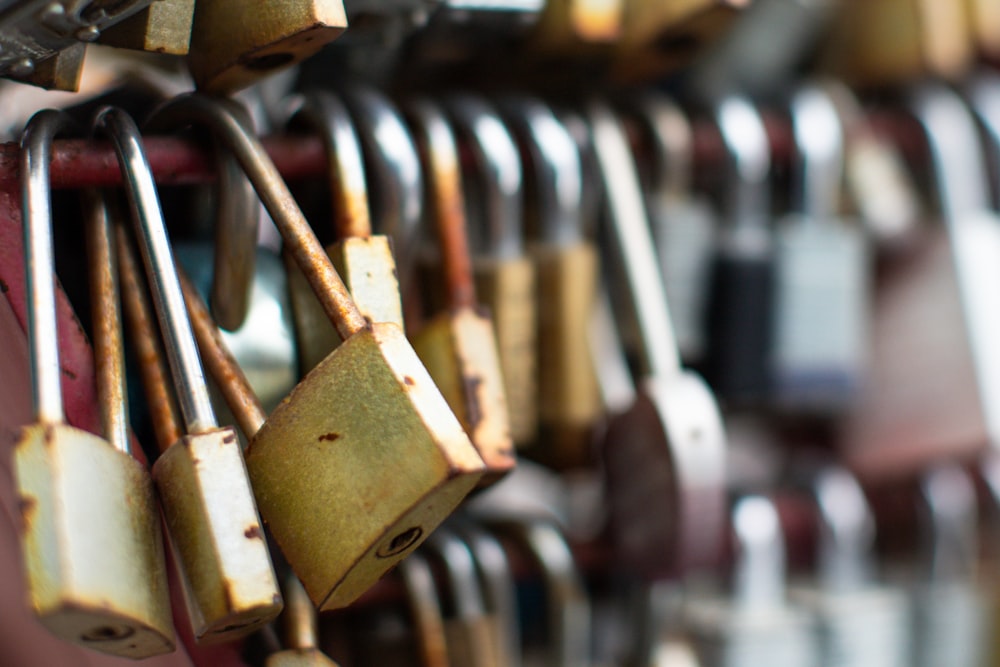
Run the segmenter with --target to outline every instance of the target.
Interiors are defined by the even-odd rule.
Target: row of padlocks
[[[330,1],[146,0],[78,2],[0,1],[0,215],[0,429],[5,435],[0,481],[0,665],[111,665],[123,657],[157,666],[694,667],[983,667],[1000,663],[997,563],[1000,559],[1000,362],[994,294],[1000,281],[1000,72],[1000,14],[988,0],[650,0]]]

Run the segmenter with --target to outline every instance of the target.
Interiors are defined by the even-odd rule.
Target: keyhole
[[[81,640],[88,642],[101,642],[124,639],[134,634],[135,630],[130,626],[120,626],[107,625],[96,627],[81,635]]]
[[[377,555],[382,558],[386,558],[397,555],[410,547],[414,544],[421,538],[423,531],[419,526],[414,526],[394,536],[388,545],[384,546],[377,551]]]

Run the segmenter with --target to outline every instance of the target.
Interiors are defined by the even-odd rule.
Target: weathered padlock
[[[546,55],[567,56],[598,53],[606,54],[621,35],[625,2],[621,0],[555,0],[546,4],[530,39],[531,48]]]
[[[286,577],[283,592],[286,605],[282,616],[286,648],[268,656],[264,663],[265,667],[336,667],[336,663],[320,650],[315,610],[306,592],[294,574],[290,574]]]
[[[95,131],[112,139],[122,169],[139,245],[184,428],[179,439],[159,443],[162,452],[152,468],[171,542],[183,579],[193,633],[200,642],[224,641],[245,635],[276,617],[282,609],[282,600],[260,524],[237,433],[233,427],[219,427],[208,394],[198,352],[184,304],[151,170],[142,149],[139,131],[133,120],[123,110],[105,107],[94,118]],[[126,283],[139,283],[129,243],[122,237],[118,247]],[[142,331],[140,336],[155,336],[154,332]]]
[[[422,550],[435,554],[443,566],[449,595],[444,598],[448,603],[443,605],[444,627],[449,663],[453,665],[464,665],[468,667],[491,667],[499,665],[494,651],[497,646],[491,639],[486,607],[475,564],[470,550],[466,544],[445,527],[429,537]]]
[[[22,202],[34,423],[21,429],[12,453],[22,520],[21,543],[31,605],[42,624],[59,638],[106,653],[138,659],[175,650],[161,534],[152,483],[145,466],[132,457],[124,401],[124,370],[114,252],[109,246],[107,214],[99,195],[93,195],[87,208],[88,240],[101,416],[107,440],[66,424],[63,408],[55,288],[49,172],[53,136],[72,128],[69,117],[49,109],[33,116],[22,135]]]
[[[736,403],[756,403],[766,399],[770,387],[771,359],[773,339],[774,255],[769,206],[770,147],[761,116],[749,101],[740,97],[727,97],[715,108],[716,118],[729,160],[728,190],[725,196],[725,222],[718,239],[709,295],[706,378],[723,399]]]
[[[815,498],[820,522],[817,550],[817,582],[792,586],[789,598],[816,618],[823,667],[904,667],[909,664],[910,630],[910,610],[908,597],[901,589],[877,584],[874,557],[875,523],[866,498],[855,478],[845,469],[832,465],[806,472],[798,483],[803,484]]]
[[[501,478],[515,466],[516,460],[509,424],[508,410],[495,335],[490,318],[478,307],[467,240],[461,179],[456,144],[443,112],[428,102],[418,102],[410,107],[411,121],[421,149],[429,201],[428,212],[433,218],[441,250],[447,305],[447,310],[428,323],[414,338],[413,345],[486,464],[487,470],[482,483],[489,484]]]
[[[787,605],[785,598],[785,550],[779,517],[773,502],[761,496],[745,496],[737,501],[732,511],[732,521],[736,544],[736,551],[731,598],[695,598],[686,603],[686,623],[704,667],[729,667],[770,665],[776,667],[799,667],[819,664],[814,626],[809,615]]]
[[[573,138],[545,104],[536,99],[516,98],[506,101],[500,106],[533,172],[533,201],[526,209],[526,226],[533,224],[535,231],[528,243],[529,255],[535,266],[537,337],[538,409],[540,432],[535,454],[550,464],[561,467],[584,465],[592,456],[590,448],[593,429],[603,413],[595,368],[590,355],[587,331],[594,309],[599,271],[597,252],[584,233],[581,206],[583,179],[579,153]]]
[[[369,324],[364,320],[263,147],[245,131],[224,105],[198,94],[174,98],[153,117],[158,124],[206,123],[239,160],[281,232],[287,245],[345,342],[308,374],[265,421],[257,405],[252,418],[247,407],[252,396],[245,385],[227,381],[235,368],[218,354],[218,340],[203,316],[196,330],[207,363],[251,443],[247,453],[247,466],[261,513],[277,542],[318,608],[327,609],[348,605],[422,541],[457,506],[483,475],[483,462],[398,326],[390,323]]]
[[[290,0],[268,10],[236,0],[211,0],[196,4],[191,32],[189,66],[198,89],[214,93],[229,93],[244,88],[279,69],[286,68],[314,54],[327,44],[340,36],[348,25],[342,0]]]
[[[430,566],[420,552],[411,554],[400,562],[398,570],[402,578],[407,595],[407,599],[417,636],[417,645],[421,667],[449,667],[448,649],[442,612],[433,573]]]
[[[857,222],[841,217],[841,194],[844,172],[844,133],[832,99],[819,87],[807,87],[796,93],[791,104],[791,119],[797,154],[794,163],[793,213],[778,223],[775,242],[775,310],[772,395],[779,408],[799,412],[833,415],[852,406],[864,382],[872,286],[870,254],[864,233]]]
[[[195,0],[156,0],[137,13],[101,32],[98,42],[112,46],[140,50],[156,53],[164,53],[176,55],[186,55],[189,50],[195,6]]]
[[[1000,55],[1000,7],[989,0],[966,0],[971,27],[971,31],[974,38],[980,54],[994,60]]]
[[[520,157],[512,137],[494,110],[483,100],[466,96],[451,99],[448,105],[458,141],[468,146],[475,163],[474,170],[464,172],[463,182],[470,196],[465,197],[469,243],[472,254],[476,293],[480,303],[489,309],[494,327],[508,409],[511,436],[519,448],[534,442],[538,426],[538,399],[536,345],[535,271],[531,260],[526,256],[522,229],[523,179]],[[470,195],[478,190],[479,198]]]
[[[673,331],[634,163],[621,125],[606,107],[595,105],[588,111],[603,185],[609,230],[632,314],[640,340],[639,359],[641,370],[628,409],[612,417],[602,443],[608,485],[612,529],[622,558],[646,578],[663,578],[678,574],[693,565],[713,561],[719,551],[725,518],[724,482],[726,449],[722,420],[713,395],[700,377],[682,367]],[[662,508],[650,513],[651,506]]]

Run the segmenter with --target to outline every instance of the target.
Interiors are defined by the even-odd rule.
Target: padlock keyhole
[[[423,533],[422,527],[414,526],[398,534],[392,538],[388,545],[381,548],[377,551],[377,555],[382,558],[388,558],[399,554],[412,546],[422,537]]]
[[[134,634],[136,630],[130,626],[120,626],[106,625],[96,627],[81,635],[82,640],[88,642],[99,642],[112,641],[124,639]]]

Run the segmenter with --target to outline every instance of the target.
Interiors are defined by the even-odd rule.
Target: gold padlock
[[[189,50],[195,7],[195,0],[156,0],[139,12],[101,32],[99,42],[109,46],[176,55],[186,55]]]
[[[581,52],[588,53],[607,51],[610,45],[621,37],[625,0],[553,0],[547,1],[529,42],[533,49],[548,54],[563,56]]]
[[[1000,57],[1000,4],[989,0],[965,0],[968,10],[973,34],[980,52],[992,60]]]
[[[32,607],[42,624],[62,639],[106,653],[138,659],[175,650],[161,534],[152,483],[145,466],[132,457],[125,410],[124,369],[114,258],[108,238],[108,221],[102,200],[95,194],[88,205],[88,240],[101,416],[107,440],[66,424],[61,393],[48,170],[53,136],[71,127],[71,121],[63,113],[46,109],[30,119],[22,138],[23,213],[29,310],[28,314],[35,423],[22,428],[14,448],[14,465],[22,524],[21,543]]]
[[[509,132],[493,109],[483,100],[465,96],[453,98],[448,105],[457,136],[467,144],[476,163],[474,172],[467,172],[465,182],[473,180],[479,185],[481,206],[468,208],[468,226],[476,292],[481,303],[488,308],[492,316],[508,408],[511,435],[518,448],[535,442],[538,425],[538,400],[536,347],[535,280],[534,265],[525,253],[522,228],[523,206],[523,175],[518,150]]]
[[[240,0],[200,0],[195,7],[188,62],[194,80],[200,90],[223,94],[241,89],[274,72],[304,60],[341,35],[348,25],[342,0],[289,0],[261,5]]]
[[[261,513],[277,542],[316,605],[322,610],[345,606],[354,600],[423,540],[467,495],[483,475],[484,464],[400,329],[395,323],[366,323],[261,144],[234,118],[226,103],[197,94],[178,97],[159,109],[152,120],[161,127],[195,123],[207,126],[237,157],[281,232],[287,248],[302,269],[344,342],[308,374],[265,420],[246,384],[239,381],[212,324],[202,311],[192,313],[205,361],[251,442],[246,461]]]
[[[282,607],[282,600],[261,528],[235,428],[219,427],[214,414],[184,303],[152,175],[141,147],[141,137],[133,120],[122,110],[108,107],[98,112],[93,127],[112,140],[122,168],[140,247],[167,357],[170,362],[178,404],[184,423],[184,434],[175,440],[160,442],[162,452],[152,468],[173,550],[182,573],[193,633],[200,642],[227,641],[247,634],[276,617]],[[132,249],[123,232],[118,243],[124,281],[132,286],[139,282]],[[157,334],[147,329],[138,334],[151,339]]]
[[[303,123],[317,131],[323,139],[327,154],[330,189],[333,197],[333,218],[338,240],[326,249],[337,271],[341,275],[361,313],[369,322],[393,322],[402,329],[404,325],[396,267],[388,236],[372,234],[364,164],[358,137],[346,108],[339,99],[328,93],[315,93],[305,97],[300,108],[289,124]],[[340,344],[340,339],[293,259],[286,254],[285,261],[289,278],[289,289],[296,326],[300,364],[304,375]]]
[[[536,310],[537,315],[538,403],[541,431],[535,454],[551,465],[562,467],[584,465],[590,460],[592,430],[603,414],[603,405],[587,332],[596,301],[599,267],[596,249],[584,234],[581,208],[583,177],[580,155],[574,139],[545,104],[535,99],[508,100],[502,107],[534,175],[534,205],[528,217],[536,231],[528,250],[535,267],[537,287]]]
[[[429,213],[434,218],[443,266],[448,308],[429,322],[412,340],[415,348],[486,464],[483,486],[497,481],[515,467],[516,459],[510,431],[507,404],[494,330],[489,317],[477,304],[471,261],[467,240],[461,178],[456,145],[450,128],[441,110],[429,102],[417,102],[409,108],[411,122],[418,140],[430,200]]]
[[[323,653],[318,646],[319,642],[315,612],[307,594],[301,583],[293,574],[289,574],[285,579],[284,594],[286,605],[283,620],[286,649],[279,651],[268,656],[265,662],[265,667],[336,667],[336,663]]]

